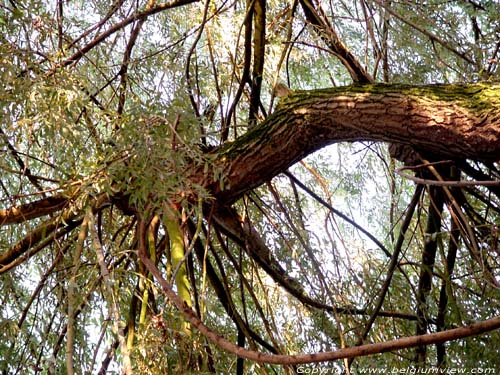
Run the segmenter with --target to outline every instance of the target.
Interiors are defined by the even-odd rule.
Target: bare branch
[[[221,348],[240,357],[262,363],[284,364],[289,365],[322,362],[381,353],[415,347],[421,345],[427,345],[456,340],[488,332],[500,328],[500,316],[466,326],[445,331],[418,336],[412,336],[386,342],[339,349],[335,351],[307,354],[285,355],[268,354],[249,350],[238,346],[219,335],[206,326],[170,287],[168,282],[164,279],[157,267],[146,255],[144,246],[139,246],[139,257],[144,264],[161,286],[163,292],[167,297],[193,326],[194,326],[208,339]]]

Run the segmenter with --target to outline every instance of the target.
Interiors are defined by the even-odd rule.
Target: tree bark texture
[[[471,159],[477,161],[496,161],[500,159],[500,84],[446,85],[412,86],[371,84],[310,91],[297,91],[282,99],[274,113],[258,126],[236,140],[216,150],[215,167],[222,171],[225,177],[224,184],[205,178],[201,185],[208,186],[215,196],[226,202],[232,202],[244,193],[270,179],[304,157],[325,146],[339,142],[369,141],[386,142],[408,145],[423,154],[445,159]],[[194,179],[200,182],[201,176],[197,172]]]

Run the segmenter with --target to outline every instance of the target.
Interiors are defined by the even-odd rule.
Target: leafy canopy
[[[220,336],[252,351],[285,355],[332,351],[368,343],[383,343],[397,338],[445,331],[498,316],[499,306],[499,215],[498,164],[467,159],[442,160],[421,150],[413,169],[401,170],[409,148],[390,153],[385,143],[341,143],[319,150],[286,170],[271,170],[269,181],[254,189],[243,189],[228,203],[216,193],[231,189],[232,178],[239,174],[251,187],[254,176],[248,166],[259,162],[259,157],[278,148],[266,135],[265,119],[278,109],[286,109],[287,97],[297,91],[375,82],[417,84],[492,81],[498,78],[498,24],[500,9],[496,1],[378,1],[193,1],[23,1],[11,0],[0,3],[0,203],[0,368],[4,374],[59,374],[294,373],[293,358],[282,366],[241,359],[220,349]],[[477,337],[325,363],[324,368],[352,373],[367,367],[447,366],[461,368],[498,367],[498,330]],[[138,255],[145,255],[198,318],[219,335],[214,338],[195,328],[164,294],[160,284]],[[443,185],[434,181],[494,181],[490,184]],[[467,94],[461,103],[450,97],[450,117],[456,107],[469,105]],[[279,99],[273,88],[280,83],[292,88]]]

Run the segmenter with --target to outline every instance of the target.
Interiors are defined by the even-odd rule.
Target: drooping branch
[[[209,328],[198,318],[190,307],[183,303],[182,299],[176,295],[155,265],[140,248],[139,257],[161,286],[162,290],[169,300],[173,302],[177,309],[207,338],[223,349],[240,357],[263,363],[284,364],[288,365],[329,361],[339,359],[363,356],[409,348],[421,345],[429,345],[468,337],[488,332],[500,328],[500,317],[493,318],[467,326],[420,336],[413,336],[380,343],[368,344],[356,347],[343,348],[336,351],[309,354],[285,355],[268,354],[245,349],[240,347],[220,336]]]
[[[243,332],[245,336],[254,340],[265,348],[273,353],[277,353],[276,348],[267,342],[256,332],[248,325],[238,311],[232,296],[227,287],[222,280],[226,277],[222,263],[216,252],[212,249],[215,258],[215,262],[218,267],[221,277],[219,278],[215,267],[210,260],[211,259],[206,258],[204,246],[200,238],[196,238],[194,248],[200,265],[206,268],[207,277],[214,291],[227,314],[233,321],[237,328],[238,332]],[[189,222],[189,228],[191,235],[195,233],[195,226],[193,222]],[[212,247],[211,243],[209,246]]]
[[[459,226],[457,220],[452,220],[451,223],[450,237],[448,243],[448,251],[444,271],[445,271],[440,290],[438,306],[438,311],[436,320],[437,326],[437,331],[442,331],[445,326],[445,321],[448,308],[448,301],[449,297],[448,293],[449,289],[449,285],[451,282],[451,276],[453,273],[459,244],[460,236]],[[444,343],[436,344],[437,365],[442,365],[444,362],[446,350]],[[456,216],[455,208],[451,208],[452,215]]]
[[[252,1],[254,20],[253,51],[253,66],[250,97],[250,104],[249,121],[253,122],[257,119],[258,109],[259,111],[263,74],[264,70],[266,35],[265,36],[266,26],[266,0],[256,0]]]
[[[419,318],[417,323],[416,332],[417,335],[426,334],[428,327],[427,319],[429,315],[429,309],[428,300],[432,285],[433,270],[435,265],[436,256],[438,244],[437,238],[434,234],[440,231],[442,223],[443,210],[445,201],[445,195],[442,189],[433,186],[429,190],[429,196],[431,200],[429,207],[429,214],[427,218],[427,222],[425,231],[425,235],[429,237],[426,241],[422,252],[421,265],[416,300],[417,298],[417,315]],[[425,363],[427,347],[423,346],[419,346],[416,350],[416,358],[418,363]]]

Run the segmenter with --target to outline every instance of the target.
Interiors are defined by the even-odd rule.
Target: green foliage
[[[34,209],[50,211],[0,227],[0,257],[18,250],[10,264],[0,264],[0,370],[6,374],[68,374],[69,354],[76,374],[120,374],[129,358],[133,372],[140,374],[236,373],[237,357],[225,352],[194,329],[190,335],[182,328],[186,318],[171,305],[137,257],[144,229],[152,246],[150,255],[169,284],[176,266],[176,246],[184,242],[182,283],[175,288],[209,327],[232,342],[238,342],[238,330],[246,334],[244,345],[247,349],[284,354],[333,350],[366,342],[378,343],[415,334],[423,251],[430,240],[438,244],[429,290],[425,297],[430,333],[498,316],[499,251],[498,247],[499,195],[496,187],[479,186],[449,189],[461,206],[458,214],[449,198],[441,216],[443,224],[438,233],[425,233],[433,202],[427,191],[420,197],[406,232],[401,231],[416,184],[397,175],[398,164],[382,144],[339,144],[320,150],[261,187],[248,192],[232,206],[243,232],[234,233],[227,223],[217,223],[215,209],[227,205],[213,193],[231,183],[220,160],[247,149],[252,136],[240,137],[256,124],[248,121],[251,114],[260,122],[277,107],[271,88],[278,82],[286,82],[293,91],[352,84],[352,78],[340,53],[331,50],[335,37],[377,81],[406,84],[473,82],[498,79],[498,24],[500,9],[496,1],[440,2],[349,1],[310,2],[331,30],[310,26],[302,2],[268,1],[262,90],[255,93],[254,50],[252,1],[194,3],[118,1],[11,1],[0,3],[0,205],[3,210],[33,202]],[[447,343],[444,364],[453,368],[498,367],[498,330],[482,336]],[[439,360],[435,345],[427,348],[426,363],[416,363],[414,349],[359,358],[350,365],[352,373],[367,367],[435,366]],[[494,180],[500,177],[497,164],[472,163],[458,165],[463,180]],[[244,373],[293,373],[298,368],[244,362]],[[465,86],[461,103],[488,110],[488,98],[473,102]],[[68,199],[64,206],[48,210],[45,200],[60,193]],[[395,271],[390,275],[388,266],[401,234],[403,240]],[[453,271],[447,265],[454,234],[460,232]],[[392,279],[379,312],[374,310],[388,276]],[[95,216],[95,223],[84,236],[85,211]],[[256,256],[249,237],[262,245],[264,262]],[[324,364],[324,369],[345,369],[347,361]],[[243,160],[235,172],[252,178]],[[378,315],[364,338],[362,334],[374,312]],[[74,331],[74,345],[67,345],[68,327]],[[44,224],[56,229],[33,236]],[[97,259],[96,245],[102,247],[104,264]],[[442,327],[435,324],[438,314],[445,313]],[[205,184],[209,179],[219,186],[209,191]],[[67,327],[71,308],[76,322]],[[67,297],[71,288],[77,292],[73,302]],[[176,239],[169,224],[181,229]],[[445,309],[440,311],[444,290],[447,300]],[[119,319],[112,315],[115,302]]]

